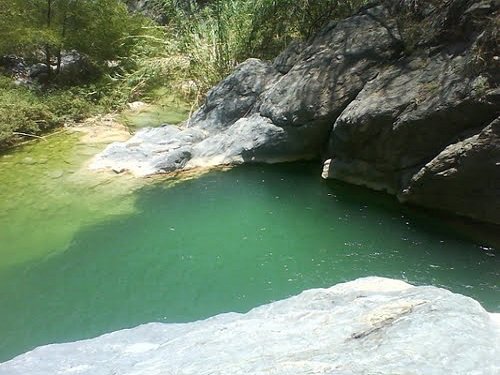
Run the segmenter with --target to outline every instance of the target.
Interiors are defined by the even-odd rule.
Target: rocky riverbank
[[[474,300],[439,288],[426,286],[414,287],[401,281],[373,277],[369,277],[323,289],[313,289],[291,298],[256,308],[245,314],[229,313],[216,316],[207,320],[183,324],[169,324],[153,323],[104,335],[97,338],[78,342],[41,347],[0,365],[0,375],[90,374],[94,375],[171,374],[343,374],[423,374],[488,375],[500,372],[500,320],[497,314],[489,314]]]
[[[495,42],[499,7],[497,1],[455,0],[447,2],[427,2],[408,12],[404,5],[395,1],[376,2],[343,21],[331,23],[307,43],[294,43],[272,62],[250,59],[238,66],[234,72],[210,91],[203,106],[181,128],[170,126],[139,131],[129,142],[113,144],[93,161],[92,169],[110,168],[118,172],[129,171],[139,176],[198,167],[251,162],[276,162],[315,158],[325,161],[324,176],[392,193],[402,201],[439,209],[498,224],[500,220],[500,123],[497,118],[499,105],[499,52]]]

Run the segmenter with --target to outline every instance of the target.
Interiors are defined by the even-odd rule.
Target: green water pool
[[[0,227],[0,332],[0,362],[39,345],[81,339],[147,322],[187,322],[230,311],[243,312],[262,304],[287,297],[308,288],[323,287],[369,275],[393,277],[418,284],[432,284],[474,297],[490,311],[500,311],[499,285],[500,261],[498,250],[482,241],[479,233],[461,230],[426,212],[402,206],[386,195],[339,183],[322,181],[317,163],[245,166],[222,172],[214,172],[174,185],[160,181],[139,188],[120,182],[95,183],[91,176],[74,171],[91,152],[72,137],[55,142],[56,154],[41,163],[24,160],[27,151],[35,161],[42,157],[45,144],[0,159],[0,180],[2,184]]]

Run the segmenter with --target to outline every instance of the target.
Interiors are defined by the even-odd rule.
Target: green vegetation
[[[60,91],[44,93],[21,86],[15,86],[10,78],[0,76],[0,145],[6,145],[18,138],[28,134],[33,135],[52,128],[68,119],[78,120],[90,114],[92,110],[90,103],[84,96],[78,95],[78,92],[66,91],[64,92]]]
[[[195,108],[210,88],[229,73],[237,64],[250,57],[270,59],[277,55],[290,41],[310,38],[320,28],[331,20],[345,17],[364,4],[367,0],[320,0],[316,1],[302,0],[152,0],[149,7],[165,20],[165,25],[158,25],[144,16],[129,12],[124,0],[0,0],[0,56],[14,56],[23,58],[27,66],[37,65],[39,73],[32,84],[14,84],[13,73],[7,69],[0,78],[0,148],[14,143],[21,137],[38,134],[71,121],[78,121],[88,116],[121,108],[129,101],[138,100],[155,103],[164,95],[192,103],[187,108]],[[76,69],[65,63],[64,58],[71,55],[76,56],[72,62]],[[23,80],[30,71],[25,71]]]
[[[64,124],[80,121],[90,116],[115,110],[120,107],[128,101],[127,93],[115,90],[115,83],[104,77],[96,83],[66,87],[61,87],[56,85],[47,87],[28,87],[15,84],[11,78],[0,75],[0,149],[10,146],[27,137],[34,137]]]
[[[224,0],[201,1],[187,0],[155,0],[156,9],[161,9],[167,19],[165,30],[165,42],[158,54],[150,60],[142,60],[140,65],[141,77],[146,80],[145,85],[149,82],[158,82],[197,104],[207,91],[211,87],[223,78],[239,63],[250,57],[272,59],[293,40],[301,40],[309,38],[329,21],[346,17],[367,2],[366,0],[352,0],[348,1],[334,0]]]
[[[151,21],[137,14],[130,14],[122,0],[96,0],[92,1],[70,0],[0,0],[0,56],[14,56],[26,66],[33,66],[37,69],[36,79],[29,81],[30,70],[16,71],[18,81],[15,85],[11,72],[7,68],[4,75],[0,76],[0,148],[7,146],[26,136],[33,136],[68,122],[77,121],[96,113],[110,111],[121,106],[129,100],[131,90],[124,90],[113,77],[127,70],[133,70],[135,62],[132,58],[138,55],[143,45],[148,44],[155,34]],[[65,65],[64,56],[69,57],[70,62]]]
[[[55,65],[55,69],[47,69],[48,78],[61,72],[62,55],[64,51],[76,51],[86,57],[95,66],[102,69],[108,61],[118,59],[129,54],[135,43],[133,36],[140,34],[140,29],[143,24],[143,18],[129,13],[124,3],[119,0],[96,0],[92,1],[76,0],[0,0],[0,33],[1,37],[0,50],[1,55],[14,54],[37,60],[43,55],[43,62],[49,67]]]

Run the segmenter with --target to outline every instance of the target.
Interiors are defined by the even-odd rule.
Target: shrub
[[[167,23],[164,30],[165,41],[159,54],[161,58],[153,57],[138,60],[139,69],[128,77],[137,82],[142,82],[141,87],[148,86],[150,82],[160,82],[187,99],[197,101],[215,84],[226,76],[239,63],[250,57],[269,59],[273,58],[293,40],[309,38],[330,20],[345,17],[367,2],[366,0],[343,1],[339,0],[224,0],[201,1],[189,0],[154,0],[160,5]]]
[[[81,120],[100,111],[106,111],[112,109],[95,96],[96,86],[86,86],[45,90],[15,85],[10,77],[0,76],[0,149],[13,144],[18,140],[26,137],[35,136],[67,123]],[[107,97],[104,93],[103,98]]]

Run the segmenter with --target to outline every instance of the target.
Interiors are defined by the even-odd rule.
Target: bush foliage
[[[20,133],[37,134],[65,122],[78,120],[98,112],[118,108],[128,101],[142,99],[155,100],[154,93],[169,90],[176,96],[197,104],[211,87],[224,77],[239,63],[250,57],[270,59],[277,55],[290,41],[310,38],[330,20],[346,17],[364,4],[366,0],[156,0],[150,2],[165,24],[158,25],[135,13],[128,12],[124,0],[0,0],[0,55],[13,54],[51,66],[50,73],[56,76],[59,71],[60,56],[66,51],[76,51],[87,58],[97,69],[98,74],[74,81],[67,77],[52,77],[46,85],[28,88],[13,85],[10,78],[0,78],[0,146],[11,143]]]
[[[332,20],[346,17],[365,4],[367,0],[197,0],[155,0],[155,9],[162,12],[167,21],[164,29],[164,43],[156,50],[156,54],[143,59],[138,59],[138,70],[129,76],[144,87],[156,84],[166,85],[179,94],[190,100],[199,101],[210,88],[224,77],[239,63],[250,57],[269,59],[273,58],[293,40],[303,40],[312,37],[316,31]]]
[[[30,88],[14,84],[11,78],[0,75],[0,149],[13,144],[20,139],[38,135],[63,124],[82,120],[100,112],[111,110],[121,102],[115,98],[111,104],[108,99],[114,91],[111,86],[102,83],[68,88],[61,88],[53,87],[49,89]]]

